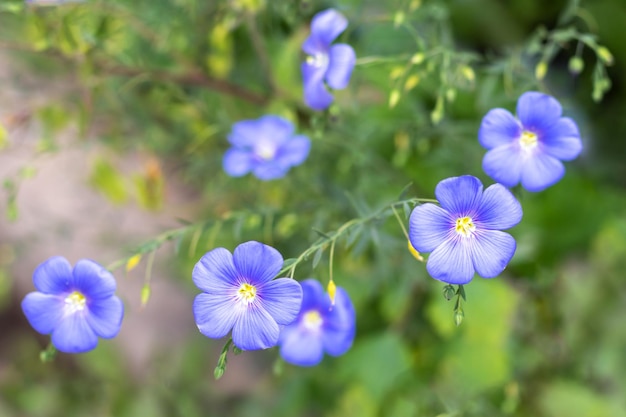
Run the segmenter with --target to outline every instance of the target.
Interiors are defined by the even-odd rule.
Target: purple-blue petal
[[[488,151],[483,158],[482,164],[484,172],[497,182],[509,187],[513,187],[519,183],[521,178],[522,168],[524,164],[524,158],[518,143],[513,143],[509,145],[499,146]]]
[[[281,166],[281,167],[288,168],[302,164],[306,159],[310,151],[311,143],[308,137],[302,135],[295,136],[283,145],[278,151],[275,157],[275,162]]]
[[[120,330],[124,312],[124,307],[122,301],[116,295],[105,299],[89,300],[88,307],[89,313],[85,315],[87,322],[97,336],[104,338],[112,338],[116,336]]]
[[[287,325],[293,322],[296,318],[300,309],[302,301],[303,293],[300,283],[290,278],[278,278],[263,285],[258,291],[259,301],[261,305],[279,325]]]
[[[31,292],[25,296],[21,304],[24,313],[28,321],[35,330],[42,334],[50,334],[58,325],[62,318],[65,304],[63,296],[49,294],[45,294],[41,292]]]
[[[320,68],[305,62],[301,66],[303,78],[304,94],[304,100],[307,106],[315,110],[321,111],[327,108],[333,101],[333,96],[328,91],[323,80],[325,72],[325,68]]]
[[[430,203],[426,203],[416,207],[411,214],[409,221],[409,239],[413,247],[420,252],[431,252],[445,240],[452,229],[454,219],[451,219],[450,214],[445,210],[440,207]]]
[[[293,123],[283,117],[272,115],[265,115],[258,119],[258,128],[259,130],[257,134],[260,138],[277,145],[278,147],[290,139],[294,132],[294,127]]]
[[[57,294],[70,291],[73,283],[72,268],[71,264],[64,258],[59,256],[54,256],[45,261],[36,268],[33,274],[33,282],[37,290],[47,294]]]
[[[475,235],[472,243],[471,254],[473,266],[478,274],[484,278],[493,278],[500,274],[505,268],[515,253],[516,247],[515,239],[507,233],[496,230],[482,230]]]
[[[356,315],[354,307],[347,293],[341,288],[337,288],[334,306],[322,315],[324,321],[322,327],[322,341],[326,352],[333,356],[338,356],[347,352],[353,344],[356,330]]]
[[[311,21],[311,35],[318,39],[321,44],[325,45],[329,45],[347,28],[348,22],[346,18],[341,13],[334,9],[327,9],[316,14]]]
[[[550,128],[544,131],[541,137],[541,149],[548,154],[558,159],[567,161],[575,159],[579,155],[582,150],[582,143],[577,125],[571,118],[562,118]]]
[[[232,288],[235,288],[238,284],[239,278],[239,274],[234,265],[232,255],[226,248],[215,248],[204,255],[196,264],[192,272],[192,278],[195,285],[204,292],[222,294]]]
[[[523,128],[537,134],[540,134],[558,121],[562,113],[562,108],[558,101],[549,95],[537,92],[526,92],[518,99],[517,108],[517,115],[523,126]]]
[[[324,351],[320,333],[308,331],[304,326],[292,325],[294,326],[288,326],[282,329],[280,335],[280,355],[286,362],[300,366],[313,366],[319,364],[323,358]]]
[[[73,282],[74,288],[86,296],[89,300],[94,299],[103,299],[110,298],[116,292],[116,282],[112,274],[102,266],[95,262],[87,259],[82,259],[75,264],[73,272]]]
[[[507,188],[500,184],[493,184],[484,191],[479,213],[474,220],[477,228],[484,229],[501,230],[511,228],[520,222],[523,216],[521,205],[511,192]]]
[[[331,301],[329,295],[324,289],[319,281],[314,279],[307,279],[300,282],[303,294],[302,302],[300,310],[302,312],[314,309],[322,311],[327,311],[331,306]]]
[[[245,315],[247,306],[237,301],[233,290],[233,294],[212,294],[202,293],[196,296],[193,303],[193,311],[194,319],[199,330],[204,335],[211,338],[221,338],[227,335],[238,321]]]
[[[522,186],[529,191],[536,192],[541,191],[559,181],[565,173],[565,169],[562,163],[557,159],[545,153],[537,152],[533,156],[525,161],[522,171],[521,180]]]
[[[85,310],[74,313],[65,315],[60,321],[58,325],[52,333],[51,341],[57,350],[67,353],[81,353],[89,351],[95,348],[98,343],[98,339],[94,331],[87,322],[85,315],[89,313]]]
[[[470,242],[464,241],[467,239],[473,239],[459,236],[447,240],[434,250],[430,255],[427,262],[427,272],[434,278],[445,283],[461,285],[469,283],[472,279],[474,275],[474,269],[472,264]]]
[[[491,149],[502,145],[506,145],[518,139],[522,132],[522,128],[518,120],[508,111],[500,108],[496,108],[487,113],[482,120],[478,135],[479,142],[485,149]]]
[[[230,177],[240,177],[249,173],[255,167],[255,158],[253,153],[247,150],[243,150],[235,148],[227,150],[223,158],[223,169]]]
[[[234,123],[232,126],[231,132],[228,136],[228,141],[234,146],[240,148],[248,148],[254,146],[258,139],[259,129],[259,122],[256,120],[245,120]]]
[[[254,241],[250,241],[241,244],[235,248],[233,255],[233,262],[240,277],[248,283],[257,286],[264,284],[272,280],[279,272],[283,264],[283,257],[277,250],[270,246]]]
[[[478,178],[468,175],[448,178],[439,182],[435,189],[435,195],[442,208],[448,211],[452,217],[470,215],[475,212],[479,205],[482,197],[482,184]]]
[[[353,48],[346,44],[336,44],[331,47],[329,53],[329,62],[325,77],[327,84],[334,89],[343,89],[347,87],[356,62],[356,56]]]
[[[266,181],[282,178],[288,173],[289,167],[285,167],[281,165],[276,161],[267,161],[261,162],[256,165],[253,170],[254,175],[261,180]]]
[[[245,313],[236,321],[232,333],[233,344],[243,350],[255,350],[271,348],[278,343],[279,331],[279,326],[266,310],[257,304],[255,303],[249,305]]]

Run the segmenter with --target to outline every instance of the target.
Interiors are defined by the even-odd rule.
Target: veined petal
[[[261,137],[271,143],[273,143],[279,146],[289,140],[293,134],[294,130],[294,125],[288,120],[278,116],[272,115],[267,115],[258,119],[257,128],[258,128],[257,137]]]
[[[565,173],[565,169],[562,163],[557,159],[547,154],[538,151],[532,158],[528,158],[523,166],[521,180],[522,186],[529,191],[536,192],[541,191],[559,181]]]
[[[347,28],[348,22],[346,18],[341,13],[334,9],[327,9],[327,10],[317,13],[313,18],[311,22],[311,34],[321,41],[321,43],[325,45],[329,45]]]
[[[255,164],[254,155],[250,151],[237,149],[238,148],[231,148],[224,153],[223,164],[223,169],[230,177],[240,177],[246,175],[253,169]]]
[[[201,293],[195,297],[193,304],[193,313],[196,324],[200,332],[204,335],[211,338],[221,338],[227,335],[234,326],[237,321],[246,313],[246,306],[238,302],[234,296],[229,297],[227,294],[213,294]]]
[[[511,228],[520,222],[522,218],[522,211],[521,204],[507,188],[500,184],[493,184],[484,191],[479,212],[475,219],[476,227],[480,229],[495,229],[499,230]]]
[[[235,268],[232,255],[226,248],[215,248],[204,255],[196,264],[192,272],[192,278],[195,285],[204,292],[222,294],[232,288],[237,286],[239,279],[239,274]]]
[[[323,344],[319,333],[307,331],[305,327],[296,324],[284,327],[281,331],[280,336],[280,355],[286,362],[300,366],[313,366],[319,364],[323,357]]]
[[[434,204],[427,203],[416,206],[411,214],[409,221],[409,238],[412,246],[417,250],[421,252],[431,252],[446,239],[452,228],[452,219],[447,211]]]
[[[42,293],[53,294],[57,294],[70,291],[73,278],[72,277],[72,268],[70,263],[65,258],[58,256],[50,258],[38,266],[33,273],[33,281],[36,289]]]
[[[567,161],[575,159],[579,155],[582,150],[582,143],[576,123],[570,118],[562,118],[550,128],[543,132],[541,139],[541,149],[548,154],[558,159]]]
[[[102,266],[95,262],[87,259],[82,259],[75,264],[73,272],[73,286],[90,299],[102,299],[111,297],[115,293],[116,287],[116,282],[112,274]]]
[[[502,184],[507,187],[512,187],[516,185],[520,182],[522,169],[524,158],[518,145],[514,143],[509,145],[499,146],[488,151],[483,158],[482,166],[485,173],[497,182]]]
[[[496,230],[482,230],[476,234],[476,236],[471,247],[472,262],[477,274],[484,278],[493,278],[500,274],[505,268],[515,253],[516,247],[515,239],[507,233]]]
[[[300,283],[290,278],[278,278],[263,285],[259,290],[258,295],[262,306],[277,323],[279,325],[286,325],[292,323],[296,318],[300,309],[302,301],[303,293]]]
[[[261,180],[266,181],[277,179],[284,177],[288,171],[290,167],[285,167],[280,164],[276,161],[265,161],[258,164],[254,167],[253,174]]]
[[[491,149],[502,145],[506,145],[518,139],[522,132],[522,128],[518,120],[508,111],[500,108],[496,108],[488,112],[482,120],[478,135],[479,142],[485,149]]]
[[[276,322],[265,309],[252,303],[250,306],[235,324],[232,334],[233,342],[237,347],[243,350],[253,350],[266,349],[277,345],[279,334],[279,328]]]
[[[326,88],[323,80],[325,69],[321,69],[317,67],[304,62],[301,66],[303,76],[304,94],[304,102],[312,109],[320,111],[326,109],[333,101],[333,97]]]
[[[89,302],[88,307],[89,313],[85,315],[87,322],[97,336],[104,338],[112,338],[116,336],[120,329],[124,312],[124,307],[122,302],[117,296],[113,296],[106,299],[99,299]]]
[[[305,136],[299,135],[294,137],[282,146],[275,157],[275,162],[281,166],[287,168],[302,164],[306,159],[309,153],[311,145],[311,141]]]
[[[467,175],[445,179],[438,183],[435,189],[435,195],[442,208],[448,211],[452,217],[459,216],[471,215],[479,206],[482,195],[483,186],[479,179],[473,176]],[[417,250],[421,250],[418,247],[414,246]]]
[[[62,319],[64,304],[64,300],[61,296],[49,294],[45,294],[40,292],[31,292],[25,296],[21,304],[24,313],[28,321],[35,330],[42,334],[50,334],[58,325]]]
[[[98,339],[95,333],[88,324],[85,315],[86,311],[66,315],[60,320],[59,324],[52,333],[52,344],[60,351],[67,353],[82,353],[94,349],[98,343]]]
[[[474,275],[474,269],[472,264],[470,244],[463,239],[473,239],[459,237],[453,238],[447,240],[434,250],[429,257],[427,263],[427,270],[432,277],[440,281],[452,284],[466,284],[471,281]]]
[[[283,264],[283,257],[277,250],[270,246],[254,241],[250,241],[241,244],[235,248],[233,255],[233,262],[240,277],[245,279],[246,282],[253,285],[261,285],[270,281],[278,274]]]
[[[517,108],[517,115],[521,122],[524,129],[539,134],[548,129],[561,118],[562,108],[558,101],[549,95],[537,92],[526,92],[518,99]]]
[[[325,78],[329,86],[334,89],[343,89],[347,87],[356,61],[356,56],[352,47],[346,44],[336,44],[331,47],[329,53],[329,64],[325,74]]]
[[[354,307],[347,293],[341,288],[337,288],[334,306],[323,315],[322,336],[322,340],[325,352],[333,356],[338,356],[343,354],[349,350],[353,343],[356,330],[356,315]]]

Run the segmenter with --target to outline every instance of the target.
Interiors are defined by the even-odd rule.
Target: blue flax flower
[[[57,256],[49,259],[37,267],[33,275],[33,281],[37,291],[27,294],[22,303],[22,309],[31,326],[41,334],[51,334],[52,343],[57,350],[68,353],[81,353],[94,349],[98,342],[98,337],[107,338],[114,338],[120,330],[124,309],[121,300],[115,295],[116,283],[112,274],[100,265],[90,260],[79,260],[73,270],[70,264],[65,258]]]
[[[508,187],[516,186],[520,182],[525,189],[535,192],[540,191],[556,183],[563,177],[565,169],[561,161],[573,160],[580,154],[582,147],[579,131],[575,122],[570,118],[562,117],[562,108],[558,101],[549,95],[537,92],[527,92],[520,97],[517,104],[517,119],[505,109],[497,108],[489,111],[482,121],[479,133],[479,143],[488,150],[483,160],[483,170],[494,180]]]
[[[510,228],[519,223],[522,217],[522,210],[519,203],[507,188],[500,184],[494,184],[483,191],[482,183],[475,177],[467,175],[443,180],[436,187],[435,194],[440,206],[428,203],[417,206],[412,212],[409,222],[409,239],[414,248],[421,252],[431,252],[426,265],[428,272],[433,278],[451,284],[465,284],[471,281],[475,272],[485,278],[493,278],[503,271],[516,250],[516,243],[513,237],[499,230]]]
[[[227,174],[234,177],[239,177],[251,172],[261,180],[270,180],[283,177],[291,167],[302,164],[309,154],[310,146],[310,141],[306,136],[294,135],[294,127],[292,123],[278,116],[268,115],[255,120],[247,120],[238,122],[234,124],[228,139],[232,146],[224,155],[223,166]]]
[[[302,304],[298,316],[294,322],[282,328],[280,335],[280,353],[284,360],[290,363],[301,366],[312,366],[321,362],[324,352],[334,356],[343,355],[352,345],[355,334],[355,311],[352,303],[346,292],[342,288],[337,287],[335,298],[335,304],[331,306],[331,300],[318,281],[311,279],[302,281],[303,297]]]
[[[302,49],[308,56],[301,66],[304,88],[304,99],[306,104],[314,110],[324,110],[332,103],[333,97],[326,88],[325,84],[334,89],[343,89],[347,87],[356,61],[356,56],[352,47],[346,44],[331,44],[346,28],[348,24],[347,19],[340,13],[332,8],[318,13],[313,18],[311,24],[311,34],[302,45]]]
[[[291,323],[297,315],[302,299],[302,288],[298,282],[289,278],[273,279],[283,265],[283,258],[276,249],[258,242],[251,241],[239,245],[232,254],[224,248],[216,248],[205,254],[194,267],[192,277],[195,285],[204,292],[196,296],[193,305],[193,311],[196,323],[201,333],[210,338],[222,338],[232,330],[233,344],[243,350],[254,350],[270,348],[277,344],[279,336],[279,326]]]

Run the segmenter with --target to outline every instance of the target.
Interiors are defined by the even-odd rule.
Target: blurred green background
[[[626,288],[623,284],[626,267],[626,37],[626,4],[621,0],[568,1],[516,0],[275,1],[267,0],[101,0],[44,7],[3,0],[0,4],[0,58],[12,71],[0,80],[2,90],[15,89],[22,95],[4,97],[1,105],[0,163],[4,192],[0,204],[5,218],[0,225],[0,416],[444,416],[626,416]],[[326,357],[316,368],[300,368],[280,362],[276,349],[231,356],[224,378],[214,381],[213,370],[223,342],[207,339],[195,330],[190,305],[197,291],[190,280],[193,264],[209,249],[255,239],[277,247],[286,259],[296,257],[321,237],[314,230],[330,233],[351,219],[366,217],[403,196],[433,198],[434,186],[446,177],[471,174],[491,183],[481,170],[483,151],[476,138],[481,119],[492,107],[514,109],[518,96],[531,89],[553,94],[579,125],[585,148],[580,158],[567,164],[566,178],[539,194],[515,190],[524,210],[523,222],[512,230],[519,247],[509,267],[496,280],[478,278],[466,286],[465,321],[455,327],[452,303],[442,297],[443,284],[432,279],[407,249],[402,229],[388,210],[338,242],[334,256],[334,279],[350,294],[357,310],[357,336],[353,348],[341,358]],[[140,366],[133,362],[137,335],[130,329],[87,355],[60,355],[50,364],[38,360],[48,341],[29,327],[18,304],[32,287],[30,273],[44,258],[32,259],[44,236],[49,236],[44,254],[92,258],[106,266],[117,261],[116,277],[127,304],[125,326],[150,327],[161,337],[152,338]],[[48,230],[45,211],[31,234],[18,235],[17,228],[29,221],[25,189],[41,180],[39,160],[77,153],[78,160],[88,153],[88,170],[77,180],[76,199],[89,198],[114,213],[137,212],[146,223],[167,217],[169,224],[119,240],[116,221],[100,224],[68,221],[61,229]],[[253,177],[229,178],[220,167],[232,123],[276,113],[290,119],[313,143],[309,159],[280,180],[263,183]],[[299,66],[311,16],[333,6],[347,17],[350,24],[339,40],[353,45],[359,58],[348,89],[335,92],[335,103],[327,112],[313,112],[303,105]],[[328,249],[297,267],[295,277],[328,280]],[[87,225],[96,231],[70,254],[60,253],[61,244]],[[152,253],[161,279],[141,278]],[[140,265],[125,273],[125,260],[142,253]],[[85,210],[67,215],[77,219],[91,214]],[[160,322],[159,315],[170,315],[180,321]],[[174,288],[181,297],[168,297],[167,288]],[[102,253],[85,252],[88,247],[102,247]],[[186,330],[172,333],[166,324]]]

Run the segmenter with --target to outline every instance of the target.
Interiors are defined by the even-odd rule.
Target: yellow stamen
[[[538,140],[537,136],[535,133],[528,131],[523,131],[519,139],[520,144],[523,150],[524,149],[529,150],[537,146]]]
[[[461,218],[457,218],[456,225],[455,229],[457,233],[465,237],[470,237],[476,229],[476,227],[471,217],[466,216]]]
[[[254,301],[256,297],[257,292],[257,288],[247,283],[243,283],[238,290],[238,297],[240,301],[246,304],[250,304]]]
[[[408,247],[409,251],[418,261],[423,262],[424,260],[424,259],[420,253],[415,249],[409,239],[408,243]]]
[[[305,327],[310,330],[316,330],[320,328],[323,322],[323,320],[320,314],[317,310],[310,310],[304,314],[303,321]]]
[[[80,291],[75,291],[68,295],[65,299],[66,308],[68,313],[74,313],[78,311],[82,311],[85,307],[86,303],[86,298]]]

